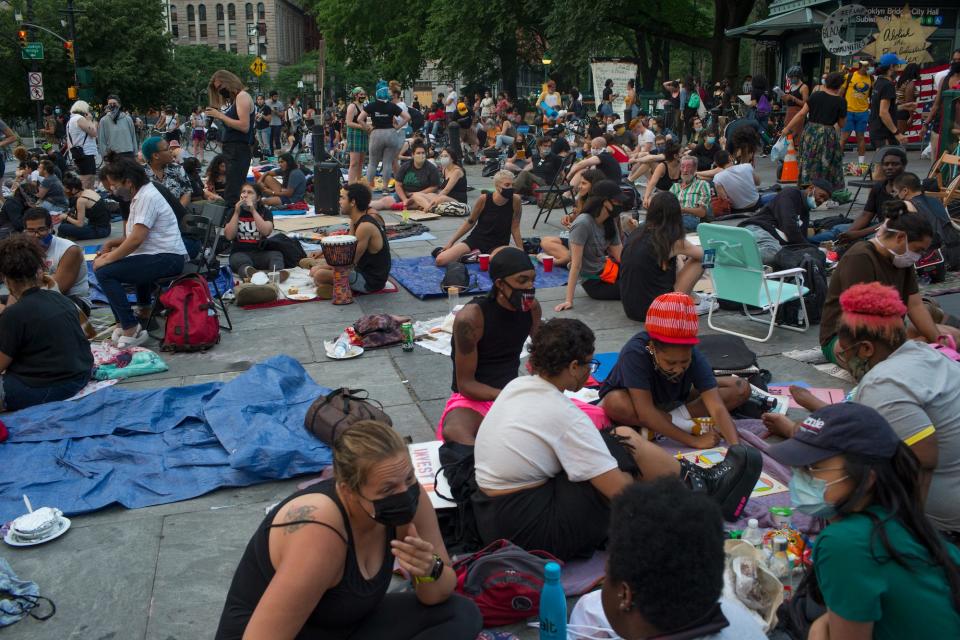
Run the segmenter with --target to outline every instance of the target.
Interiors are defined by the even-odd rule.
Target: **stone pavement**
[[[212,637],[233,572],[250,536],[264,516],[265,508],[293,492],[304,478],[237,489],[224,489],[193,500],[137,510],[114,508],[74,518],[71,532],[53,543],[29,549],[4,548],[3,553],[21,578],[36,581],[57,606],[57,614],[47,622],[24,620],[5,634],[24,640],[70,639],[111,640],[189,640]],[[321,345],[363,314],[385,311],[425,319],[447,313],[446,299],[420,301],[402,289],[399,293],[359,297],[348,307],[319,302],[253,311],[230,307],[235,330],[223,333],[221,343],[207,353],[164,355],[170,367],[168,372],[123,383],[126,388],[167,387],[230,379],[256,362],[282,352],[302,361],[308,373],[321,385],[364,387],[384,405],[398,430],[416,441],[430,440],[449,392],[451,368],[449,358],[418,348],[409,354],[398,347],[368,352],[353,361],[328,360]],[[848,387],[841,381],[779,354],[787,350],[817,346],[817,327],[803,334],[778,329],[769,343],[749,343],[759,357],[760,366],[772,371],[774,380],[804,380],[817,387]],[[561,315],[582,319],[597,333],[597,352],[616,351],[642,326],[624,317],[620,303],[589,300],[579,289],[574,309]],[[443,219],[426,222],[436,241],[396,244],[391,250],[399,257],[427,255],[434,246],[441,246],[460,224],[461,219]],[[559,214],[554,212],[549,223],[530,228],[537,209],[525,206],[522,235],[545,235],[559,231]],[[557,316],[552,307],[564,298],[564,287],[537,290],[546,317]],[[492,181],[480,177],[478,167],[468,167],[471,203]],[[760,159],[758,164],[765,185],[774,179],[770,160]],[[721,321],[760,328],[742,317],[723,311]],[[911,168],[925,172],[930,164],[911,154]],[[515,631],[525,638],[535,638],[535,631],[518,624]]]

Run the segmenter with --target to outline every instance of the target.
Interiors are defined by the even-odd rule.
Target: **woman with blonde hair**
[[[382,422],[360,421],[340,432],[333,444],[333,476],[296,493],[271,510],[251,538],[232,581],[215,638],[219,640],[279,640],[308,637],[327,638],[418,640],[477,637],[483,621],[474,602],[453,593],[457,580],[428,495],[418,483],[406,445],[398,433]],[[412,581],[412,590],[388,593],[395,560]]]
[[[254,136],[254,103],[239,77],[226,70],[218,70],[212,76],[208,86],[208,97],[210,105],[205,111],[205,115],[222,123],[220,137],[222,148],[221,154],[226,162],[226,185],[224,191],[224,200],[228,211],[235,206],[240,196],[240,190],[246,179],[252,156],[251,148]]]
[[[84,188],[92,189],[95,183],[97,146],[97,123],[92,117],[89,105],[86,101],[78,100],[71,106],[69,119],[66,126],[67,147],[71,155]]]

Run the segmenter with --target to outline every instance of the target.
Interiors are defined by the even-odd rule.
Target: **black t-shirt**
[[[89,343],[80,327],[76,305],[58,292],[35,288],[26,291],[18,302],[6,308],[0,316],[0,351],[13,359],[6,373],[16,375],[28,386],[37,387],[73,379],[85,374],[89,376],[94,363]]]
[[[864,211],[872,213],[871,223],[880,221],[882,214],[882,209],[885,202],[897,199],[886,190],[891,181],[881,181],[875,183],[870,190],[866,203],[864,207]]]
[[[726,145],[726,150],[732,155],[734,151],[732,142],[734,133],[743,127],[750,127],[755,129],[758,134],[762,133],[762,128],[757,120],[753,118],[741,118],[730,123],[726,128],[724,132],[724,136],[727,140]]]
[[[604,101],[608,101],[611,99],[613,92],[612,88],[608,87],[605,87],[602,92],[602,100]]]
[[[255,251],[260,249],[260,243],[263,238],[256,225],[253,212],[241,207],[238,217],[237,233],[232,244],[231,252],[246,251]],[[273,215],[270,210],[261,208],[260,213],[262,217],[265,221],[273,221]]]
[[[835,96],[823,91],[819,91],[811,94],[807,102],[809,108],[808,119],[809,122],[830,126],[834,126],[840,119],[846,116],[847,112],[846,100],[839,96]]]
[[[809,212],[803,192],[794,187],[786,187],[773,200],[765,205],[755,214],[740,224],[740,227],[755,226],[765,230],[778,240],[781,245],[806,243],[807,231],[809,224]]]
[[[889,79],[885,77],[879,77],[875,82],[870,102],[870,112],[869,127],[876,131],[886,130],[889,131],[881,119],[880,113],[881,101],[885,99],[889,101],[888,111],[891,121],[896,122],[896,88],[893,82]]]
[[[541,155],[531,172],[535,175],[543,179],[546,183],[551,183],[554,179],[560,167],[562,160],[560,156],[551,153],[546,155]]]
[[[698,166],[702,166],[703,163],[699,162],[699,160],[703,160],[709,168],[715,161],[716,153],[720,150],[720,146],[715,142],[712,146],[708,147],[702,142],[696,146],[692,153],[698,158]]]
[[[393,127],[393,118],[401,115],[402,109],[394,103],[377,100],[366,105],[364,110],[370,118],[374,129],[389,129]]]
[[[432,162],[426,161],[422,167],[417,169],[412,160],[410,160],[401,165],[396,178],[403,187],[404,192],[408,195],[425,189],[434,186],[439,186],[441,182],[441,175],[438,169],[434,166]]]
[[[596,156],[599,160],[598,168],[609,180],[613,180],[619,184],[622,178],[622,171],[620,165],[614,157],[612,153],[606,151]]]
[[[676,258],[670,258],[665,265],[658,260],[653,246],[651,234],[642,234],[642,229],[637,229],[627,239],[622,250],[619,281],[621,299],[626,317],[639,322],[645,321],[646,313],[655,298],[663,294],[674,291],[676,275]]]
[[[473,121],[473,116],[469,110],[465,115],[460,115],[458,112],[456,116],[456,121],[459,126],[463,129],[467,129],[472,125]]]

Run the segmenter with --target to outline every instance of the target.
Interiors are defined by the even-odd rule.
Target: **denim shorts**
[[[863,133],[866,131],[868,124],[870,111],[858,112],[849,112],[848,110],[843,131],[846,133],[852,132]]]

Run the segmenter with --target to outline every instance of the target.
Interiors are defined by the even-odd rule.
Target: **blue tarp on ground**
[[[28,495],[33,505],[58,507],[68,515],[98,510],[116,502],[131,509],[191,499],[221,487],[243,486],[315,472],[332,464],[331,450],[305,431],[302,421],[312,400],[330,390],[316,384],[297,361],[287,356],[277,356],[256,365],[228,383],[214,383],[132,392],[113,386],[76,401],[47,404],[4,416],[11,438],[0,447],[0,523],[24,513],[22,494]]]
[[[436,267],[433,258],[429,256],[392,259],[391,275],[414,296],[423,299],[446,296],[441,290],[440,284],[445,274],[445,269]],[[535,286],[539,288],[566,286],[569,272],[566,268],[556,268],[550,273],[544,272],[541,264],[535,264],[536,275]],[[489,291],[492,285],[487,272],[481,272],[478,264],[474,263],[466,265],[471,278],[476,279],[477,288],[470,290],[471,295]]]

